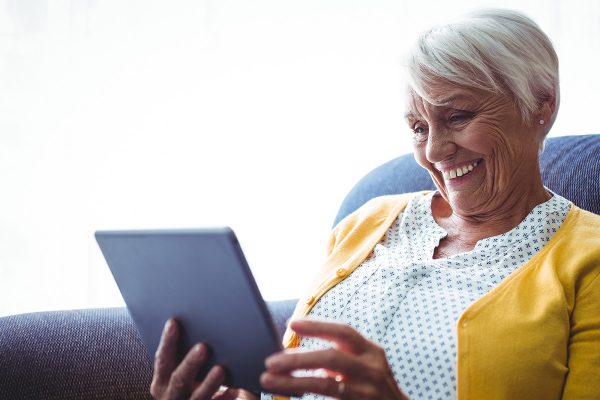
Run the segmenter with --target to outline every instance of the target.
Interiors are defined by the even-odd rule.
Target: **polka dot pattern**
[[[456,323],[463,311],[472,303],[488,292],[537,253],[556,232],[566,217],[571,205],[569,201],[555,194],[550,200],[535,207],[518,226],[503,234],[480,240],[472,251],[441,259],[432,259],[435,248],[448,233],[435,222],[431,213],[431,200],[434,194],[414,198],[373,250],[374,254],[344,280],[324,295],[311,311],[310,316],[322,319],[341,321],[347,323],[384,348],[398,383],[411,399],[456,399]],[[299,346],[307,350],[327,348],[332,344],[319,339],[303,338]],[[302,399],[323,399],[323,396],[308,394]]]

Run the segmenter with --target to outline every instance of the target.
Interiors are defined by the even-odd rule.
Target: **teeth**
[[[471,164],[461,167],[447,171],[442,172],[444,180],[450,180],[467,174],[474,170],[474,169],[478,164],[477,162],[473,162],[475,163]]]

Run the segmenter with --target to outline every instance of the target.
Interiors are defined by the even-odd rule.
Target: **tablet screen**
[[[264,370],[264,359],[282,348],[269,312],[262,298],[234,233],[228,227],[214,229],[134,231],[96,231],[96,239],[152,359],[157,348],[165,322],[172,317],[176,318],[181,328],[179,355],[180,359],[195,343],[204,342],[210,347],[211,359],[199,375],[199,380],[213,364],[221,364],[227,371],[226,385],[260,392],[259,376]]]

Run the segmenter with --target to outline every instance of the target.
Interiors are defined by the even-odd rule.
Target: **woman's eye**
[[[427,130],[425,127],[421,126],[414,126],[412,130],[414,140],[419,141],[425,141],[427,138]]]
[[[458,114],[454,114],[449,117],[449,121],[450,123],[454,123],[463,122],[471,118],[474,115],[471,113],[456,113]]]

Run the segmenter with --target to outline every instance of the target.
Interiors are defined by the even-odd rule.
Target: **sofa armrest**
[[[150,399],[149,389],[152,373],[152,362],[126,308],[105,308],[24,314],[0,318],[0,392],[2,398],[19,399]],[[282,335],[286,321],[292,313],[295,301],[268,302],[278,332]]]

